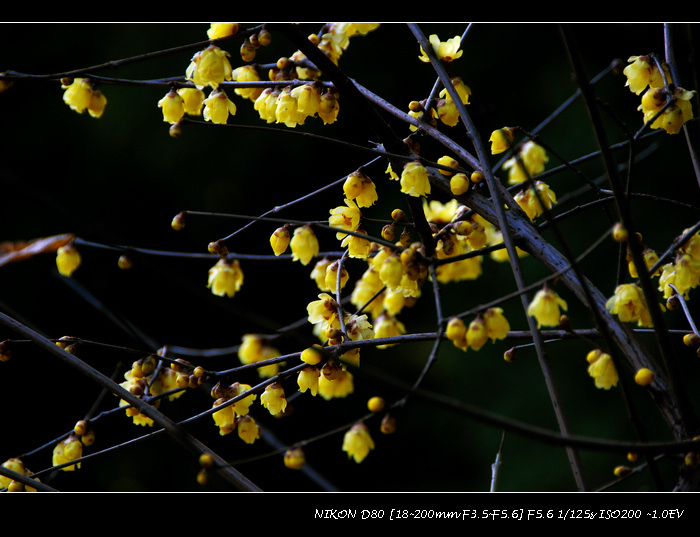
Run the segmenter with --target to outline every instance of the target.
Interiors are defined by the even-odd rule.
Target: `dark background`
[[[62,90],[56,80],[20,81],[0,98],[0,240],[16,241],[69,232],[95,243],[206,254],[207,244],[236,230],[245,220],[217,217],[192,217],[180,233],[170,229],[171,218],[182,210],[255,216],[347,175],[371,158],[356,150],[288,134],[282,125],[273,132],[188,124],[180,138],[172,139],[156,102],[168,91],[162,86],[104,84],[108,105],[101,120],[74,113],[62,101]],[[285,261],[243,263],[245,286],[233,300],[214,298],[205,286],[210,260],[135,256],[133,270],[120,271],[113,251],[82,249],[83,264],[70,282],[58,276],[52,254],[0,268],[0,308],[49,337],[71,336],[151,352],[165,344],[205,349],[238,344],[243,333],[270,331],[302,318],[317,292],[307,267]],[[386,437],[373,430],[376,448],[360,466],[346,458],[339,433],[307,447],[308,463],[341,491],[488,491],[491,468],[501,440],[501,431],[415,398],[399,416],[398,432]],[[512,124],[532,130],[577,89],[556,24],[485,24],[474,27],[463,47],[464,56],[451,66],[473,90],[470,111],[485,140],[493,129]],[[3,24],[0,28],[0,68],[33,74],[58,73],[206,40],[207,23],[189,24]],[[99,394],[98,388],[27,343],[18,346],[0,374],[3,436],[0,460],[28,452],[68,431],[89,409]],[[513,342],[500,342],[466,355],[445,345],[423,387],[513,419],[556,431],[556,423],[533,350],[524,349],[510,365],[501,356]],[[422,369],[431,344],[419,343],[364,353],[354,396],[332,402],[300,396],[289,419],[275,421],[258,412],[262,427],[287,445],[334,428],[364,415],[366,398],[379,393],[392,402],[401,393],[382,383],[382,375],[410,384]],[[50,483],[62,490],[226,490],[226,485],[215,481],[206,489],[196,484],[197,460],[161,435],[87,461],[78,473],[61,473]],[[367,36],[354,38],[339,65],[353,78],[402,110],[428,95],[436,78],[428,65],[418,61],[419,47],[404,24],[387,24]],[[586,346],[574,341],[551,344],[553,365],[574,434],[626,440],[635,438],[618,390],[598,391],[586,373]],[[513,434],[506,435],[500,484],[503,491],[575,491],[564,450]],[[615,60],[664,50],[661,24],[577,24],[574,32],[591,77]],[[209,418],[190,429],[266,491],[319,490],[304,474],[285,469],[279,455],[251,460],[272,450],[264,441],[248,447],[233,436],[221,438]],[[655,136],[659,149],[647,160],[634,188],[698,206],[698,190],[683,137]],[[456,313],[514,289],[509,267],[484,260],[485,275],[477,281],[449,285],[443,299],[445,311]],[[645,241],[660,252],[697,219],[697,213],[658,203],[641,202],[634,206]],[[576,104],[541,133],[563,159],[573,159],[597,148],[583,106]],[[195,49],[98,73],[131,81],[183,76]],[[338,123],[324,127],[318,118],[297,129],[365,145],[377,141],[351,103],[342,101]],[[621,76],[608,76],[596,90],[611,112],[632,131],[642,126],[638,103]],[[573,215],[562,228],[573,252],[580,252],[610,226],[600,210]],[[614,291],[616,246],[606,242],[582,266],[606,295]],[[95,451],[145,432],[120,413],[97,424]],[[626,462],[623,454],[581,453],[592,489],[613,480],[612,468]],[[325,220],[329,209],[343,203],[341,187],[282,213],[281,217]],[[238,235],[228,248],[233,252],[269,254],[268,236],[278,224],[265,222]],[[108,375],[132,363],[132,354],[85,345],[79,355]],[[384,165],[370,170],[381,196],[371,216],[382,219],[404,203],[383,174]],[[401,316],[409,331],[433,331],[433,303],[427,289],[418,305]],[[213,401],[205,390],[162,405],[177,420],[209,408]],[[651,438],[670,439],[655,409],[641,389],[632,393]],[[296,50],[282,36],[274,35],[271,47],[260,49],[256,62],[269,63]],[[239,110],[230,125],[262,125],[252,103],[230,93]],[[564,171],[547,181],[559,196],[584,184],[574,173]],[[437,33],[443,40],[463,32],[463,24],[424,24],[424,34]],[[576,327],[589,327],[590,316],[561,288]],[[678,343],[678,357],[687,376],[697,375],[697,356]],[[527,327],[518,300],[503,305],[514,330]],[[649,491],[653,486],[646,475],[619,484],[614,490]],[[50,464],[50,448],[28,458],[27,465],[36,472]],[[129,320],[147,339],[139,339],[122,329],[109,315]],[[523,262],[530,282],[546,274],[531,260]],[[229,368],[238,362],[235,356],[203,363],[209,368]],[[624,141],[624,130],[609,119],[610,141]],[[322,250],[337,250],[338,243],[332,234],[322,237]],[[688,329],[680,312],[670,312],[669,325]],[[281,352],[299,351],[296,339],[280,340]],[[603,170],[597,161],[581,168],[595,179]],[[424,152],[437,158],[445,152],[425,141]],[[347,267],[358,278],[365,265],[352,259]],[[229,49],[234,67],[242,64],[233,43]],[[317,32],[321,25],[301,25],[304,33]],[[15,339],[17,335],[0,328],[0,339]],[[100,410],[110,409],[117,401],[106,400]],[[454,138],[464,143],[466,136],[454,129]],[[408,131],[390,119],[400,134]],[[381,223],[367,229],[377,234]],[[308,339],[306,327],[297,334]]]

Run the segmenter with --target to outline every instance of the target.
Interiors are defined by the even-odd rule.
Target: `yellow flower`
[[[450,182],[450,190],[455,196],[459,196],[465,193],[469,190],[470,186],[470,179],[463,173],[457,173],[451,177]]]
[[[81,114],[87,109],[90,104],[93,90],[92,85],[88,79],[82,78],[76,78],[69,84],[63,84],[61,88],[66,90],[63,95],[64,102],[73,110]]]
[[[370,241],[356,235],[348,235],[341,241],[341,246],[347,248],[349,256],[355,258],[367,258],[371,249],[371,245]],[[366,232],[362,228],[358,228],[355,233],[366,235]]]
[[[353,375],[345,369],[344,364],[332,379],[322,373],[318,380],[318,394],[322,396],[325,400],[330,400],[336,398],[343,398],[353,393],[354,389]]]
[[[245,396],[233,403],[213,412],[212,416],[215,423],[219,428],[220,435],[224,436],[232,432],[235,428],[237,424],[237,418],[248,415],[249,408],[257,397],[256,393]],[[213,388],[211,393],[215,400],[212,408],[216,408],[233,399],[241,396],[251,389],[250,385],[237,382],[225,387],[218,384]]]
[[[649,86],[653,88],[658,88],[665,85],[664,78],[659,70],[656,62],[650,56],[632,56],[628,58],[629,65],[623,70],[623,74],[627,77],[627,81],[625,85],[629,87],[632,92],[639,95]],[[672,82],[668,66],[664,63],[662,64],[666,79],[669,83]]]
[[[231,80],[232,70],[229,60],[228,61],[229,54],[213,44],[205,49],[196,53],[193,57],[186,71],[186,79],[192,81],[199,90],[207,86],[216,89],[222,81]]]
[[[466,342],[468,346],[477,351],[488,341],[488,332],[482,316],[478,316],[470,322],[466,335]]]
[[[275,382],[267,386],[260,399],[263,406],[274,416],[285,411],[287,404],[284,391],[281,385]]]
[[[270,238],[270,243],[275,256],[279,256],[286,251],[290,243],[291,238],[291,234],[289,230],[289,226],[286,225],[276,229]]]
[[[406,329],[403,323],[397,319],[394,315],[384,312],[378,316],[374,322],[373,329],[375,338],[388,338],[402,335],[406,333]],[[392,344],[387,344],[385,345],[379,345],[376,347],[382,349],[387,348]]]
[[[513,142],[514,138],[514,129],[509,127],[505,127],[500,129],[494,130],[491,134],[489,141],[491,142],[491,154],[499,154],[509,149]]]
[[[271,360],[282,355],[278,349],[266,342],[265,338],[261,335],[257,334],[244,334],[242,338],[242,342],[238,350],[238,356],[242,364],[251,364]],[[278,373],[280,364],[278,363],[272,363],[258,367],[258,373],[260,377],[266,378],[270,378]]]
[[[445,62],[450,62],[459,58],[462,56],[463,51],[459,50],[461,45],[461,39],[458,35],[442,43],[436,33],[429,36],[429,40],[438,59]],[[421,55],[418,59],[429,64],[430,60],[421,46]]]
[[[80,254],[73,244],[70,243],[58,248],[56,260],[57,268],[60,274],[68,277],[72,275],[76,269],[80,266],[82,259]]]
[[[238,32],[239,28],[239,23],[211,23],[210,27],[207,31],[207,35],[210,40],[213,40],[234,35]]]
[[[503,163],[503,169],[509,171],[509,185],[518,184],[533,178],[536,175],[544,171],[545,165],[549,159],[544,148],[530,140],[521,146],[518,156],[514,156]]]
[[[527,215],[532,220],[543,214],[545,210],[549,210],[556,202],[556,195],[546,183],[538,180],[533,186],[525,190],[522,190],[515,195],[514,199]]]
[[[598,349],[589,352],[587,356],[587,360],[589,364],[588,369],[588,373],[595,381],[596,387],[607,390],[617,385],[619,378],[611,356]]]
[[[307,316],[309,323],[319,326],[319,330],[326,331],[330,328],[340,328],[340,323],[338,313],[338,305],[335,299],[330,295],[326,293],[321,293],[318,300],[310,302],[307,306]]]
[[[457,317],[451,317],[448,322],[445,333],[447,338],[458,348],[463,350],[467,350],[468,346],[466,337],[467,333],[467,326],[461,318]]]
[[[372,180],[361,171],[356,171],[349,175],[344,183],[343,188],[346,199],[355,201],[359,207],[369,207],[377,201],[378,197],[375,185]]]
[[[331,89],[324,92],[321,96],[318,112],[319,117],[323,120],[324,124],[331,124],[335,122],[339,113],[339,106],[337,90]]]
[[[239,437],[246,443],[251,444],[260,437],[261,431],[254,419],[249,415],[244,415],[236,418]]]
[[[204,101],[205,109],[204,107],[203,116],[206,121],[210,121],[217,124],[226,124],[229,115],[235,115],[237,110],[235,104],[231,101],[223,90],[214,89]]]
[[[545,286],[537,292],[534,298],[528,307],[528,316],[534,316],[538,323],[538,328],[545,326],[558,326],[560,322],[560,309],[567,310],[567,303],[554,291]]]
[[[179,122],[185,114],[185,109],[184,100],[180,94],[175,89],[171,89],[163,98],[158,101],[158,107],[162,109],[164,121],[173,124]]]
[[[88,107],[88,111],[91,117],[95,118],[99,118],[103,115],[107,102],[106,96],[99,90],[93,89],[92,93]]]
[[[300,392],[304,393],[308,390],[312,396],[316,396],[318,392],[319,386],[320,371],[315,367],[307,367],[298,372],[297,383]]]
[[[293,128],[297,125],[303,125],[307,117],[299,112],[297,106],[297,100],[292,96],[290,87],[285,87],[278,96],[276,101],[275,120],[278,123],[283,123],[287,126]]]
[[[503,314],[502,308],[497,307],[493,307],[486,310],[482,315],[487,331],[488,337],[493,341],[503,339],[506,337],[510,329],[510,326],[507,320]]]
[[[291,90],[290,94],[296,101],[296,110],[300,117],[315,117],[317,114],[320,107],[321,99],[321,94],[319,88],[314,84],[305,84],[296,87]]]
[[[256,100],[253,107],[259,114],[260,118],[264,120],[268,123],[272,123],[276,121],[276,115],[277,101],[280,94],[280,90],[276,88],[265,88]]]
[[[677,134],[685,123],[693,118],[693,114],[691,102],[695,92],[676,87],[670,97],[667,88],[649,89],[643,96],[639,108],[643,113],[645,122],[650,122],[665,105],[669,97],[675,99],[675,102],[668,107],[651,123],[650,128],[655,129],[661,128],[665,130],[670,134]]]
[[[612,313],[618,316],[619,319],[624,322],[637,322],[639,327],[651,327],[653,326],[647,304],[641,288],[635,284],[621,284],[616,287],[614,294],[606,303],[606,308]]]
[[[471,96],[471,91],[470,87],[466,85],[460,77],[451,77],[451,82],[457,92],[460,99],[463,104],[469,104],[469,100]],[[440,92],[438,96],[448,102],[453,102],[450,94],[446,88],[443,88]]]
[[[233,297],[240,289],[243,283],[244,276],[240,266],[240,262],[236,259],[229,260],[222,258],[214,266],[209,269],[208,278],[208,286],[214,295]]]
[[[53,451],[52,465],[56,466],[73,461],[82,457],[82,444],[77,436],[73,434],[71,434],[56,445]],[[81,466],[81,463],[80,463],[79,463],[61,468],[65,471],[73,471]]]
[[[284,465],[288,468],[297,470],[303,467],[306,461],[304,451],[300,448],[287,449],[284,455]]]
[[[201,114],[206,96],[202,90],[194,88],[178,88],[178,93],[183,99],[185,113],[189,115],[196,116]]]
[[[374,449],[375,445],[366,426],[361,421],[351,427],[344,436],[342,450],[348,453],[348,458],[352,457],[356,463],[362,462],[373,448]]]
[[[296,228],[290,242],[293,260],[301,262],[303,266],[306,265],[319,253],[319,243],[310,225],[308,225]]]
[[[31,476],[32,472],[27,469],[21,459],[17,458],[10,458],[1,465],[3,467],[25,476]],[[15,481],[8,477],[0,475],[0,488],[9,488]],[[36,492],[37,489],[23,484],[25,491],[32,492]],[[40,479],[36,478],[36,481],[40,482]]]
[[[414,161],[406,164],[402,171],[400,180],[401,188],[401,192],[414,197],[426,196],[431,193],[431,186],[427,170],[419,161]]]
[[[356,203],[346,198],[345,200],[346,207],[339,206],[329,211],[331,215],[329,219],[329,225],[333,227],[355,232],[358,229],[361,217],[361,212]],[[339,240],[344,238],[348,234],[340,232],[336,232],[336,238]]]

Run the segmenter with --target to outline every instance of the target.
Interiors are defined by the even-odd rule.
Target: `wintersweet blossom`
[[[558,326],[560,322],[561,310],[567,310],[567,303],[553,290],[545,286],[536,293],[528,308],[528,315],[536,318],[539,329],[543,326]]]
[[[209,85],[214,90],[224,81],[231,80],[232,70],[229,60],[229,54],[213,44],[205,49],[196,53],[193,57],[186,71],[186,79],[192,81],[199,90]]]
[[[240,266],[240,262],[236,259],[229,259],[221,258],[214,266],[209,269],[207,287],[211,289],[212,293],[217,296],[224,296],[233,297],[240,289],[243,283],[244,276]]]
[[[611,356],[599,349],[588,352],[587,359],[589,364],[588,369],[589,375],[594,378],[596,387],[602,389],[608,390],[618,384],[619,377]]]
[[[329,225],[335,228],[354,232],[358,229],[362,215],[360,210],[356,203],[348,199],[345,199],[346,207],[340,206],[334,208],[330,210]],[[336,238],[339,240],[345,238],[348,234],[340,232],[336,232]]]
[[[365,424],[360,422],[351,427],[344,436],[342,450],[348,453],[348,458],[353,458],[356,463],[361,463],[375,446],[374,442]]]
[[[83,446],[77,435],[71,434],[64,439],[58,442],[53,451],[52,465],[56,466],[71,462],[82,457],[82,450]],[[61,468],[65,471],[73,471],[81,466],[81,462]]]
[[[228,120],[229,115],[235,115],[237,110],[235,103],[232,102],[224,91],[220,89],[214,89],[204,101],[203,118],[207,121],[218,124],[225,124]]]
[[[491,154],[499,154],[509,149],[513,143],[514,137],[514,129],[507,127],[503,127],[503,128],[495,130],[491,133],[489,140],[491,144]]]
[[[179,122],[185,114],[185,107],[184,100],[180,94],[175,89],[171,89],[163,98],[158,101],[158,107],[162,109],[163,117],[164,121],[173,124]]]
[[[456,36],[443,42],[439,38],[436,34],[429,35],[429,41],[439,61],[450,62],[461,57],[464,52],[460,50],[461,40],[460,36]],[[420,48],[421,54],[418,59],[428,64],[431,60],[421,46]]]
[[[287,404],[284,390],[279,383],[274,382],[274,383],[268,385],[261,396],[260,399],[261,404],[269,411],[271,415],[275,416],[285,411]]]
[[[641,288],[635,283],[617,285],[614,294],[606,303],[606,308],[612,313],[618,316],[619,319],[624,322],[637,322],[638,326],[643,327],[652,327],[653,325],[647,303]]]
[[[400,177],[401,191],[405,194],[415,197],[426,196],[431,193],[431,185],[427,169],[419,161],[414,161],[406,164],[403,169]]]
[[[92,95],[92,85],[88,79],[84,78],[77,78],[69,81],[71,83],[64,83],[61,88],[65,90],[63,97],[64,102],[74,111],[82,114],[88,107],[90,103]]]
[[[296,228],[290,242],[290,246],[292,253],[292,257],[294,261],[299,261],[303,265],[307,265],[319,252],[319,242],[309,224]]]
[[[627,78],[626,86],[634,93],[638,95],[642,93],[647,87],[656,88],[663,87],[666,83],[664,80],[671,82],[671,77],[668,65],[662,61],[663,75],[660,71],[656,61],[649,55],[642,56],[632,56],[628,58],[629,65],[624,68],[623,73]]]
[[[350,200],[354,200],[358,207],[369,207],[377,201],[378,197],[375,184],[372,180],[361,171],[356,171],[349,175],[344,183],[343,188],[346,199]]]
[[[522,145],[519,150],[518,155],[512,157],[503,163],[502,168],[509,172],[509,177],[508,182],[512,185],[521,183],[532,178],[543,171],[549,159],[544,148],[530,139]]]
[[[201,115],[206,95],[202,90],[194,88],[178,88],[178,94],[182,97],[184,105],[185,113],[189,115],[196,116]]]
[[[522,190],[515,195],[514,199],[527,215],[530,220],[533,220],[544,213],[547,210],[551,209],[556,202],[556,195],[546,183],[537,180],[532,187]]]

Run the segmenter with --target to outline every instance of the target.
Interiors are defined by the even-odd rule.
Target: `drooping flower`
[[[199,116],[202,112],[202,110],[206,96],[202,90],[194,88],[178,88],[178,94],[183,98],[184,109],[186,114],[194,116]]]
[[[284,412],[287,405],[284,389],[279,383],[274,382],[274,383],[268,385],[261,396],[260,400],[263,406],[274,416]]]
[[[353,232],[357,230],[359,226],[362,214],[359,208],[355,202],[345,198],[346,207],[340,206],[334,208],[330,210],[329,225],[335,228],[351,231]],[[345,238],[348,234],[340,232],[337,232],[335,237],[339,240]]]
[[[213,44],[205,49],[196,53],[193,57],[186,71],[186,79],[192,81],[199,90],[207,86],[215,89],[224,81],[231,80],[232,70],[229,60],[229,54]]]
[[[309,224],[296,228],[290,242],[293,260],[301,262],[303,265],[307,265],[319,252],[319,242],[310,225]]]
[[[297,384],[300,392],[304,393],[308,390],[312,396],[316,396],[319,388],[319,380],[321,373],[318,368],[310,366],[299,371],[297,378]]]
[[[22,460],[16,457],[6,460],[2,465],[2,467],[15,472],[21,475],[29,477],[34,473],[27,468],[26,468]],[[18,487],[20,483],[7,476],[0,475],[0,488],[6,488],[13,491],[12,486],[16,484]],[[37,489],[28,485],[22,485],[20,489],[29,492],[36,492]],[[36,482],[40,482],[40,478],[35,478]]]
[[[292,469],[297,470],[303,467],[306,461],[305,454],[302,449],[297,447],[286,450],[284,456],[283,460],[286,467]]]
[[[351,427],[344,436],[342,450],[348,453],[348,458],[353,458],[356,463],[361,463],[375,446],[374,442],[365,424],[360,422]]]
[[[491,144],[491,154],[499,154],[509,149],[513,142],[514,138],[514,129],[506,127],[492,131],[489,141]]]
[[[372,180],[361,171],[356,171],[349,175],[344,183],[343,188],[346,199],[350,200],[354,200],[358,207],[369,207],[377,201],[378,197],[375,185]]]
[[[270,243],[275,256],[278,256],[284,253],[287,249],[290,243],[291,238],[291,234],[289,230],[289,226],[285,225],[276,229],[273,233],[270,238]]]
[[[70,81],[70,83],[62,85],[62,89],[66,89],[63,95],[64,102],[74,111],[81,114],[87,109],[91,102],[93,88],[89,79],[83,78],[77,78]]]
[[[158,101],[158,107],[162,109],[163,117],[164,121],[173,124],[179,122],[185,114],[185,105],[184,100],[180,94],[175,89],[171,89],[165,96]]]
[[[414,161],[406,164],[403,169],[400,177],[401,191],[405,194],[415,197],[426,196],[431,193],[431,185],[427,169],[419,161]]]
[[[214,266],[209,269],[208,278],[208,286],[214,295],[233,297],[240,289],[243,283],[244,277],[238,259],[229,259],[221,258]]]
[[[635,283],[617,285],[614,294],[606,303],[606,308],[613,314],[617,315],[622,322],[637,322],[638,326],[643,327],[652,327],[653,325],[647,303],[641,288]]]
[[[528,315],[536,318],[539,329],[543,326],[558,326],[560,322],[561,310],[567,310],[567,303],[553,290],[545,286],[537,292],[528,307]]]
[[[103,114],[106,107],[107,102],[107,98],[101,90],[97,89],[93,89],[88,108],[89,115],[94,118],[100,118]]]
[[[514,197],[515,200],[531,220],[533,220],[544,213],[545,209],[550,210],[556,202],[556,195],[547,184],[541,181],[537,180],[532,187],[519,191]]]
[[[56,262],[57,268],[60,274],[64,276],[70,277],[80,265],[82,261],[82,257],[76,247],[71,243],[66,244],[66,245],[59,247],[57,251]]]
[[[337,366],[337,372],[332,376],[321,374],[318,380],[318,394],[326,400],[330,400],[336,398],[343,398],[353,393],[354,389],[354,378],[351,372],[347,370],[344,364]],[[326,366],[324,366],[324,371],[326,370]]]
[[[261,430],[252,416],[248,415],[245,415],[236,417],[236,421],[239,438],[248,444],[253,444],[261,435]]]
[[[211,23],[210,27],[207,31],[207,35],[210,40],[222,39],[221,38],[235,35],[239,29],[239,23]]]
[[[587,360],[589,364],[588,369],[588,373],[595,381],[596,387],[607,390],[617,385],[619,378],[611,356],[598,348],[589,352],[587,356]]]
[[[479,314],[469,324],[466,335],[466,342],[468,346],[477,351],[488,341],[488,333],[486,325],[483,319]]]
[[[231,76],[231,80],[237,82],[257,82],[261,80],[257,69],[251,65],[244,65],[232,70]],[[265,89],[261,87],[238,87],[234,90],[237,95],[250,100],[255,101]]]
[[[54,447],[52,461],[52,465],[55,466],[71,462],[82,457],[82,451],[83,445],[78,437],[75,434],[71,434],[62,440]],[[78,463],[61,468],[65,471],[73,471],[81,467],[81,463]]]
[[[645,55],[641,56],[632,56],[628,58],[629,65],[624,68],[623,73],[627,78],[626,84],[632,92],[638,95],[642,93],[648,86],[652,88],[658,88],[665,85],[664,78],[670,83],[672,81],[668,65],[663,62],[662,67],[664,71],[664,75],[660,71],[657,64],[651,56]]]
[[[220,89],[214,89],[204,101],[203,118],[207,121],[218,124],[226,124],[228,120],[229,115],[235,115],[237,110],[235,103],[232,102],[224,91]]]
[[[490,307],[482,315],[486,328],[488,337],[493,341],[503,339],[506,337],[510,329],[510,326],[506,318],[503,314],[502,308],[496,307]]]
[[[641,103],[638,109],[643,112],[645,122],[653,121],[650,126],[651,129],[663,128],[668,134],[677,134],[685,123],[694,118],[692,108],[691,101],[696,91],[689,91],[679,87],[674,87],[670,94],[666,87],[655,89],[651,88],[646,91],[642,98]],[[655,119],[654,118],[664,107],[669,98],[675,99],[675,102],[669,106]]]
[[[236,382],[228,386],[222,386],[218,384],[213,388],[211,394],[215,399],[212,409],[218,407],[235,398],[242,396],[242,398],[213,412],[212,417],[215,423],[219,428],[220,435],[224,436],[230,433],[236,428],[237,422],[237,418],[248,415],[250,407],[258,396],[253,393],[243,396],[247,392],[251,389],[250,385]]]
[[[533,178],[544,170],[545,166],[549,159],[544,148],[530,139],[522,145],[517,155],[513,156],[503,163],[502,168],[510,173],[508,181],[511,185],[518,184]]]
[[[333,89],[329,89],[321,94],[321,100],[319,105],[318,114],[325,124],[331,124],[335,122],[339,113],[339,103],[337,90]]]
[[[243,334],[242,341],[237,353],[242,364],[247,365],[267,361],[281,356],[280,351],[269,343],[261,334]],[[262,365],[257,368],[259,376],[263,378],[271,378],[279,372],[280,363],[269,363],[271,364]]]
[[[462,56],[463,51],[460,50],[461,42],[460,36],[456,36],[443,42],[442,43],[436,34],[429,35],[429,41],[439,61],[450,62],[459,58]],[[421,46],[421,54],[418,59],[429,64],[430,59]]]

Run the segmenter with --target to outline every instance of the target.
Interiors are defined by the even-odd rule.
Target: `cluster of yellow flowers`
[[[0,475],[0,488],[6,488],[9,492],[21,491],[34,492],[37,490],[34,487],[28,486],[7,476]],[[25,466],[23,461],[19,458],[14,457],[7,460],[2,464],[2,467],[28,477],[34,474]],[[36,481],[41,482],[39,478],[35,478]]]
[[[201,116],[207,121],[224,125],[237,111],[236,105],[228,96],[222,86],[226,82],[254,83],[249,85],[238,85],[234,91],[238,95],[253,102],[253,107],[259,114],[260,118],[268,123],[281,123],[291,128],[302,125],[308,117],[320,117],[325,125],[335,122],[339,113],[338,92],[333,88],[324,88],[318,80],[320,73],[306,64],[304,55],[298,51],[288,58],[280,58],[267,74],[268,80],[281,82],[295,80],[307,81],[299,85],[278,85],[267,87],[253,84],[262,81],[263,77],[257,66],[250,64],[233,68],[230,61],[230,54],[217,45],[214,40],[234,35],[240,30],[237,23],[213,23],[207,33],[212,41],[207,48],[196,53],[186,71],[186,79],[194,84],[195,88],[171,89],[158,103],[165,121],[173,125],[170,132],[174,136],[180,135],[179,123],[185,115]],[[314,34],[308,38],[336,63],[349,44],[350,38],[357,35],[365,35],[376,28],[379,24],[365,23],[337,23],[328,25],[320,36]],[[271,34],[263,28],[259,33],[248,36],[240,48],[241,59],[246,62],[254,61],[257,48],[270,44]],[[212,89],[207,97],[203,90],[208,87]]]
[[[251,392],[252,386],[236,382],[228,386],[224,386],[218,383],[211,389],[211,395],[215,400],[212,409],[227,404],[222,408],[215,411],[212,415],[214,422],[219,428],[220,435],[224,436],[237,430],[239,438],[250,445],[261,436],[261,431],[255,420],[249,413],[249,408],[258,396]],[[234,403],[227,403],[235,398]]]
[[[643,94],[638,110],[642,111],[645,123],[651,122],[650,129],[663,128],[668,134],[677,134],[685,123],[693,118],[691,100],[695,94],[695,90],[689,91],[674,85],[668,66],[665,62],[656,60],[652,54],[642,56],[632,56],[628,58],[628,64],[623,71],[627,79],[626,86],[637,95]]]
[[[674,262],[665,264],[661,269],[661,273],[659,277],[659,290],[663,292],[664,298],[668,298],[676,293],[671,286],[675,287],[679,294],[687,298],[690,290],[698,286],[700,282],[700,233],[696,233],[680,246],[676,258]]]
[[[501,308],[496,307],[492,307],[480,313],[470,322],[468,328],[464,321],[459,317],[453,317],[448,321],[446,329],[446,337],[453,342],[456,347],[465,351],[469,348],[476,350],[480,350],[488,340],[494,341],[504,339],[507,335],[510,329],[510,325],[505,317]]]
[[[62,79],[62,89],[64,89],[63,100],[71,109],[80,114],[87,110],[90,116],[94,118],[99,118],[103,115],[107,102],[106,97],[88,78]]]
[[[177,363],[172,363],[170,367],[159,366],[156,356],[151,355],[133,362],[131,369],[124,374],[125,381],[119,385],[137,397],[142,397],[146,395],[156,396],[170,392],[167,398],[172,401],[182,396],[184,392],[183,388],[201,384],[203,377],[200,371],[197,375],[190,375],[190,368],[183,366],[188,365],[181,361],[182,366]],[[127,407],[125,411],[127,416],[131,417],[135,425],[152,426],[153,420],[139,411],[136,407],[130,406],[124,399],[120,399],[119,407]],[[158,408],[162,399],[158,398],[151,403],[154,408]]]

